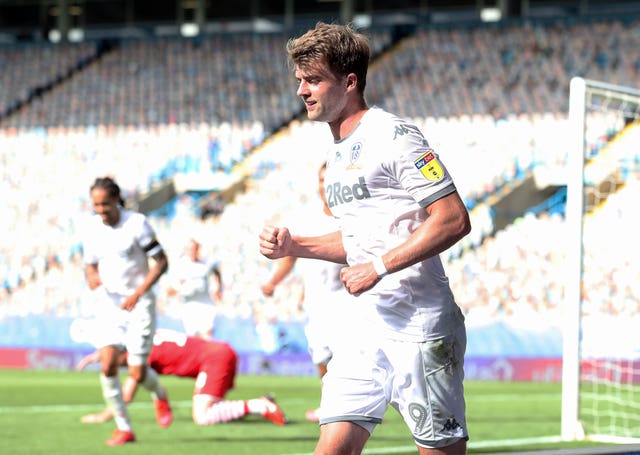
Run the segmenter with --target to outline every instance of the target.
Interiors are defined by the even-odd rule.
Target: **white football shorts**
[[[358,424],[371,433],[382,420],[389,404],[399,412],[413,435],[416,444],[428,448],[443,447],[468,438],[463,384],[464,373],[463,366],[466,347],[466,329],[462,326],[454,333],[441,339],[419,343],[413,343],[382,339],[375,340],[377,344],[357,347],[343,343],[335,351],[323,381],[321,404],[319,414],[321,425],[333,422],[349,421]]]
[[[120,295],[104,292],[96,292],[95,313],[99,329],[95,336],[94,345],[98,348],[112,345],[124,347],[128,353],[128,364],[133,365],[140,365],[145,364],[152,347],[154,330],[156,326],[156,308],[153,296],[148,293],[140,298],[135,308],[131,312],[120,309],[119,306],[124,297]]]
[[[307,320],[304,327],[304,331],[307,341],[308,349],[312,362],[316,365],[323,364],[327,364],[332,357],[332,349],[331,347],[334,342],[335,335],[334,333],[335,327],[332,327],[331,322],[339,312],[331,312],[331,308],[327,308],[326,312],[316,311],[307,315]]]

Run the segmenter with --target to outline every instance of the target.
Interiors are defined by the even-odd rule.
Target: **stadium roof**
[[[488,9],[499,12],[499,18],[522,17],[576,15],[608,12],[626,14],[630,11],[640,12],[640,2],[632,0],[571,0],[559,1],[537,0],[235,0],[227,2],[214,0],[0,0],[0,41],[37,41],[48,38],[51,30],[100,30],[104,33],[111,33],[115,30],[170,26],[179,28],[183,23],[197,23],[201,28],[206,24],[216,23],[231,29],[239,24],[250,23],[252,28],[290,28],[299,21],[332,20],[364,20],[371,24],[373,18],[383,18],[383,23],[418,20],[422,22],[460,22],[470,20],[480,20],[482,11]]]

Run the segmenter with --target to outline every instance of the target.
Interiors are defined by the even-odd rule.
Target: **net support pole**
[[[568,152],[566,220],[567,230],[566,270],[564,298],[563,345],[562,383],[561,438],[567,441],[585,438],[579,419],[580,337],[581,318],[580,320],[582,270],[582,239],[584,200],[584,182],[583,178],[585,149],[586,82],[583,78],[573,77],[570,84],[569,118],[571,134],[574,139]]]

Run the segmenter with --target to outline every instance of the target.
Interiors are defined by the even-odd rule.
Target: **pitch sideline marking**
[[[557,443],[562,441],[561,436],[545,436],[541,437],[498,440],[475,442],[470,442],[467,447],[471,449],[485,448],[527,445],[532,444]],[[404,446],[370,449],[366,449],[363,451],[363,455],[377,455],[392,454],[415,453],[416,448],[415,444],[410,446]],[[285,454],[288,455],[312,455],[312,453],[297,453],[295,454]]]
[[[26,414],[47,411],[69,412],[74,411],[94,410],[104,408],[105,404],[103,403],[98,403],[96,404],[59,405],[47,405],[25,406],[8,406],[0,407],[0,414],[9,413],[21,413]],[[171,401],[171,406],[180,408],[192,406],[192,401]],[[128,407],[139,408],[144,408],[152,406],[152,402],[146,403],[134,403],[129,403]]]
[[[92,404],[78,404],[72,405],[68,404],[54,405],[9,406],[0,406],[0,413],[23,413],[23,414],[47,411],[51,411],[68,412],[78,410],[82,411],[105,407],[104,401],[100,403]],[[181,401],[177,401],[169,400],[172,407],[184,408],[192,406],[192,401],[183,400]],[[139,408],[152,406],[151,400],[147,403],[141,401],[128,404],[129,407]],[[291,400],[286,400],[287,403],[297,403],[306,402],[309,400],[296,399]]]

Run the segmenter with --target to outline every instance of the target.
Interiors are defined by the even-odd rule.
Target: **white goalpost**
[[[640,90],[579,78],[572,78],[570,88],[569,118],[573,140],[567,161],[567,200],[566,209],[567,241],[564,297],[566,314],[563,327],[562,417],[561,434],[563,440],[587,439],[595,441],[617,443],[640,443],[640,163]]]

